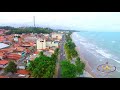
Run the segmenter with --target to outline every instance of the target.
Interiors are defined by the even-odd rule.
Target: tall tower
[[[35,28],[35,16],[33,16],[34,26]]]

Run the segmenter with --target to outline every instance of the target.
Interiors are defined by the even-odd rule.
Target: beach
[[[76,51],[77,51],[79,56],[82,62],[83,61],[85,64],[85,74],[88,74],[84,76],[86,76],[94,78],[98,78],[97,77],[93,71],[92,73],[92,67],[91,67],[89,62],[87,62],[89,61],[85,59],[85,54],[84,54],[81,52],[79,51],[82,50],[83,52],[82,47],[78,46],[74,40],[71,34],[71,37],[76,46]],[[91,64],[92,66],[92,63]]]
[[[71,37],[76,46],[76,49],[79,55],[79,56],[83,62],[85,62],[86,65],[85,70],[86,71],[94,77],[99,78],[120,78],[120,59],[119,59],[120,57],[119,52],[120,52],[119,48],[120,49],[119,39],[117,37],[118,37],[120,36],[120,32],[119,34],[117,33],[115,33],[111,34],[113,33],[107,32],[108,33],[100,32],[102,33],[94,32],[75,32],[71,34]],[[109,65],[117,67],[116,68],[116,70],[114,72],[106,73],[98,71],[97,68],[98,66],[107,63],[105,62],[109,62]],[[116,37],[112,36],[114,35],[113,34],[115,35]]]
[[[89,76],[93,78],[97,78],[97,77],[92,71],[92,69],[89,64],[87,60],[85,60],[84,56],[81,55],[79,51],[78,47],[76,47],[76,51],[77,51],[82,62],[83,61],[85,64],[85,72],[88,72],[85,74],[89,74],[86,76]]]

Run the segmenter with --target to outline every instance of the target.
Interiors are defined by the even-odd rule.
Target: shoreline
[[[92,71],[91,73],[92,69],[89,64],[87,60],[85,60],[85,58],[81,55],[77,45],[75,44],[76,45],[76,48],[75,48],[81,60],[81,61],[85,63],[85,72],[87,72],[89,74],[87,75],[93,78],[97,78],[97,77]],[[72,41],[75,43],[74,41],[73,41],[72,36],[73,32],[70,37],[71,37]]]
[[[81,61],[85,63],[85,73],[86,71],[89,75],[90,76],[93,78],[97,78],[97,77],[92,71],[91,73],[92,69],[89,64],[87,60],[86,61],[82,55],[80,55],[80,54],[77,48],[78,48],[76,45],[76,51],[77,51]]]

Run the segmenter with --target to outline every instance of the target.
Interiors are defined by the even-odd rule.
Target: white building
[[[46,47],[59,47],[59,42],[55,41],[46,41]]]
[[[59,42],[57,41],[53,41],[40,38],[40,39],[37,40],[37,50],[43,50],[51,47],[55,47],[58,48],[59,46]]]
[[[40,38],[38,39],[36,45],[37,43],[37,48],[38,50],[43,49],[41,50],[46,49],[46,40],[44,38]]]

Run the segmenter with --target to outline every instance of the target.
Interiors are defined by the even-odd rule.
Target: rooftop
[[[0,49],[4,48],[9,47],[9,45],[2,43],[0,43]]]
[[[5,60],[0,60],[0,65],[3,65],[8,64],[9,61]]]
[[[28,75],[29,73],[29,71],[25,70],[17,70],[17,74],[19,74]]]
[[[10,77],[4,76],[0,76],[0,78],[8,78]]]

